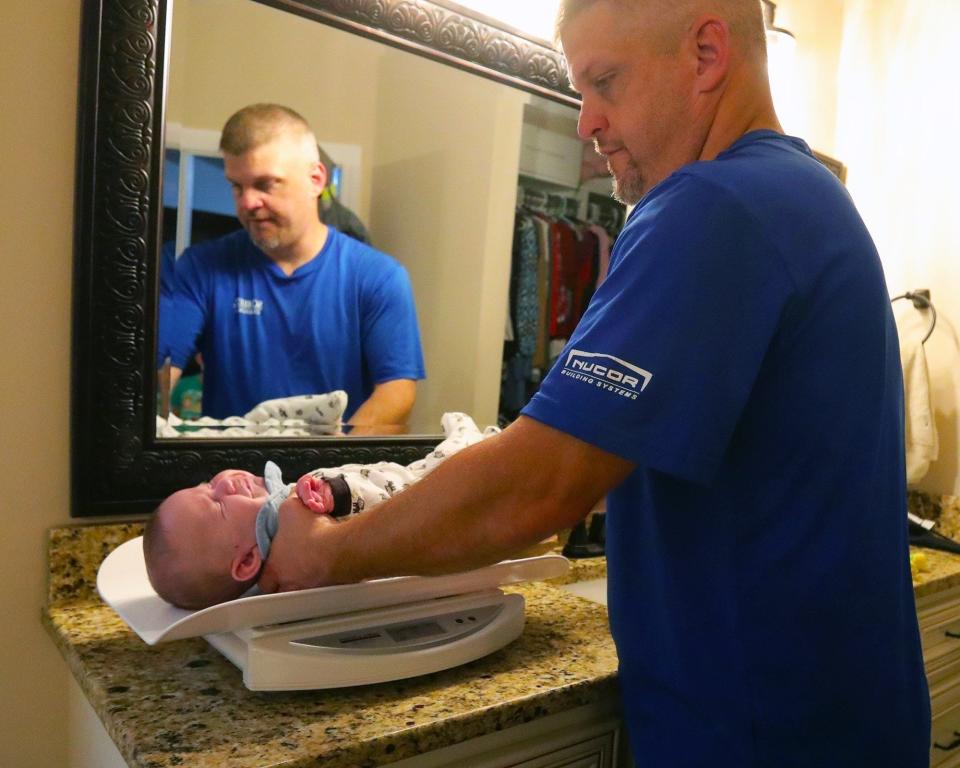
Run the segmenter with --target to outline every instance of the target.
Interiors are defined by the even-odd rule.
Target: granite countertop
[[[911,547],[911,565],[915,596],[919,599],[960,586],[960,555],[931,549]],[[908,501],[910,511],[919,516],[936,522],[936,530],[949,538],[960,541],[960,497],[946,495],[937,497],[911,490]]]
[[[583,705],[612,701],[616,694],[616,657],[604,607],[570,595],[555,583],[535,583],[504,588],[525,596],[526,625],[522,636],[501,651],[454,669],[402,681],[345,689],[283,693],[254,693],[244,688],[240,671],[201,638],[147,647],[95,594],[96,572],[104,557],[118,545],[142,533],[142,523],[57,527],[49,533],[50,582],[43,620],[84,692],[128,763],[143,768],[237,766],[260,766],[356,768],[385,764]],[[918,599],[960,586],[960,556],[927,549],[911,551],[915,593]],[[935,503],[911,496],[911,509],[938,522],[938,529],[956,538],[960,532],[960,498],[944,497]],[[571,560],[571,571],[562,581],[571,582],[605,577],[604,559]]]
[[[614,701],[616,694],[616,657],[604,607],[573,596],[555,584],[533,583],[504,588],[525,596],[527,621],[522,636],[502,650],[454,669],[402,681],[344,689],[285,693],[248,691],[239,670],[201,638],[147,646],[95,594],[95,575],[101,561],[116,546],[142,532],[141,523],[56,528],[49,535],[50,583],[44,622],[88,699],[129,765],[155,768],[170,766],[318,766],[340,768],[382,765],[583,705]],[[606,573],[602,557],[588,561],[575,561],[566,582],[601,577]]]

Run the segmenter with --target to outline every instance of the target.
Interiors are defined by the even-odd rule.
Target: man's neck
[[[741,71],[737,76],[746,77],[750,80],[749,84],[738,87],[728,87],[714,117],[700,152],[699,160],[712,160],[744,135],[753,131],[765,129],[781,133],[783,129],[774,110],[772,100],[766,80],[751,75],[747,72]]]
[[[295,270],[309,262],[316,257],[325,244],[329,235],[328,227],[318,220],[298,242],[286,248],[279,248],[265,253],[287,276],[291,275]]]

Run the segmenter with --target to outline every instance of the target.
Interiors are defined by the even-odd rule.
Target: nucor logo
[[[603,378],[615,383],[636,389],[639,384],[641,392],[652,378],[652,373],[616,357],[599,353],[591,353],[574,349],[569,352],[565,365],[568,369]],[[596,362],[597,359],[611,360],[626,371]],[[633,377],[629,372],[637,373]]]
[[[236,313],[243,315],[261,315],[263,307],[263,300],[257,299],[247,299],[239,297],[235,299],[234,306]]]

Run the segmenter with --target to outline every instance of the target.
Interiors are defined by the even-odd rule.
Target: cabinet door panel
[[[938,700],[933,699],[934,713],[932,726],[931,755],[930,768],[945,768],[949,766],[960,765],[960,702],[954,701],[948,706],[938,706]]]
[[[614,760],[615,756],[616,734],[612,732],[557,750],[553,750],[535,758],[518,763],[504,763],[504,768],[616,768]]]

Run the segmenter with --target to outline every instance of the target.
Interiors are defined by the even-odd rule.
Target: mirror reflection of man
[[[327,184],[327,171],[319,159],[316,140],[305,120],[290,108],[269,104],[255,104],[239,110],[225,124],[220,141],[226,177],[231,186],[242,230],[188,248],[177,261],[173,289],[161,297],[159,358],[170,357],[172,388],[190,357],[199,351],[203,361],[203,414],[217,418],[245,414],[258,403],[272,398],[346,390],[349,400],[344,419],[355,425],[397,425],[405,423],[415,401],[416,381],[425,377],[412,289],[405,269],[392,258],[325,225],[318,216],[318,199]]]

